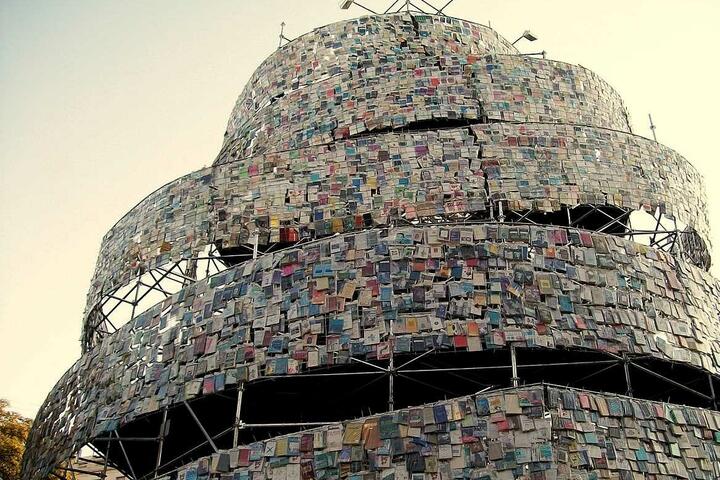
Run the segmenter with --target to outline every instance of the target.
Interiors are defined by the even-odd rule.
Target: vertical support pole
[[[185,277],[189,277],[183,280],[183,287],[188,286],[191,282],[190,278],[195,279],[197,278],[197,269],[198,265],[197,254],[193,254],[187,261],[187,263],[184,272],[178,263],[178,268]]]
[[[284,31],[285,21],[281,22],[281,30],[279,36],[279,42],[278,47],[279,49],[282,45],[282,42],[284,38]]]
[[[258,255],[259,234],[259,230],[255,229],[253,233],[254,234],[253,243],[253,259],[257,259]]]
[[[209,277],[209,274],[211,262],[210,258],[212,249],[210,248],[208,251],[207,255],[205,259],[206,264],[205,273],[205,278]]]
[[[676,252],[676,245],[683,245],[678,243],[680,233],[679,235],[678,229],[677,220],[675,216],[673,216],[673,229],[672,240],[670,243],[670,248],[666,251],[672,252]],[[680,258],[685,258],[683,250],[679,252]]]
[[[712,403],[715,410],[719,409],[718,408],[717,400],[714,387],[712,374],[708,373],[707,375],[709,384],[710,391],[712,399]]]
[[[131,474],[133,479],[133,480],[137,480],[137,477],[135,473],[129,458],[126,452],[124,445],[120,439],[120,437],[116,430],[113,432],[118,440],[118,443],[120,447]]]
[[[511,358],[512,374],[512,386],[516,388],[519,386],[519,379],[517,365],[516,348],[514,344],[511,344],[510,349]]]
[[[72,463],[72,457],[70,457],[67,462],[68,467],[69,465],[69,470],[65,470],[67,471],[65,472],[70,471],[70,473],[72,477],[73,480],[77,480],[77,478],[75,474],[75,468]],[[68,473],[64,474],[66,475]]]
[[[651,129],[654,141],[657,142],[657,139],[655,131],[656,127],[653,123],[653,121],[650,113],[648,114],[650,125],[650,129]]]
[[[244,390],[244,381],[241,381],[239,386],[235,417],[234,422],[233,447],[234,448],[238,447],[239,437],[239,433],[241,422],[241,414],[242,402]]]
[[[138,275],[136,285],[135,284],[134,300],[132,304],[132,310],[130,318],[132,319],[135,317],[135,313],[138,303],[139,292],[141,284],[141,275]]]
[[[623,353],[623,361],[622,359],[623,364],[626,384],[626,396],[633,397],[633,392],[629,368],[629,361],[626,353]]]
[[[390,354],[388,371],[389,375],[389,386],[388,407],[389,411],[393,411],[395,406],[394,397],[394,380],[396,372],[395,368],[394,355],[394,338],[393,321],[394,320],[390,319],[390,333],[389,337],[390,347]]]
[[[163,414],[158,439],[158,448],[155,469],[154,478],[158,478],[158,472],[161,465],[164,444],[164,440],[166,433],[166,428],[168,412],[168,408],[166,405],[163,409]]]
[[[109,441],[108,441],[103,465],[102,476],[101,478],[104,480],[107,476],[107,470],[109,458],[110,448],[113,442]]]
[[[660,207],[657,207],[655,211],[657,214],[657,219],[655,227],[654,232],[650,241],[650,246],[654,246],[656,242],[656,238],[659,230],[662,224],[662,215],[663,215],[660,209]]]

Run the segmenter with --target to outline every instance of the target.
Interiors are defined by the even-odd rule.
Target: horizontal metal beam
[[[64,467],[60,466],[56,468],[64,471],[75,473],[78,473],[100,477],[104,477],[103,476],[102,472],[95,472],[87,470],[75,468],[76,467]]]
[[[324,422],[289,422],[267,423],[256,423],[250,424],[242,423],[238,426],[241,428],[260,428],[283,427],[297,427],[316,426],[320,426],[336,424],[342,423],[342,421],[328,421]]]
[[[159,437],[97,437],[91,440],[94,441],[103,441],[107,442],[112,441],[122,441],[143,442],[155,442],[159,441]]]
[[[171,460],[168,461],[155,470],[143,476],[140,480],[143,480],[151,477],[155,475],[155,473],[183,458],[185,456],[208,444],[208,440],[204,440],[203,442],[185,451]],[[220,432],[211,438],[216,439],[224,435],[233,430],[234,426],[232,426]]]
[[[284,379],[297,379],[302,378],[325,377],[342,376],[365,375],[383,375],[388,372],[379,370],[377,371],[366,371],[338,373],[307,373],[287,375],[279,375],[268,377],[259,378],[258,381],[270,381]]]
[[[469,367],[447,368],[437,368],[413,369],[403,370],[402,373],[420,373],[443,372],[470,371],[493,370],[512,369],[512,365],[506,365],[482,366]],[[516,368],[533,368],[559,366],[594,365],[600,365],[604,364],[617,363],[617,360],[600,360],[598,361],[568,362],[542,363],[530,364],[518,364]]]
[[[673,385],[678,388],[685,390],[707,400],[712,401],[713,399],[712,397],[697,391],[678,382],[662,375],[647,368],[637,364],[632,361],[629,361],[628,364],[642,371]]]

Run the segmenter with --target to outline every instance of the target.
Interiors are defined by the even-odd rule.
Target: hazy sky
[[[228,115],[244,84],[256,66],[277,47],[280,21],[286,21],[286,35],[292,38],[324,24],[361,15],[361,9],[339,10],[337,0],[67,1],[0,0],[0,392],[19,412],[32,417],[58,378],[80,355],[79,337],[85,298],[102,235],[133,205],[163,183],[211,163],[219,149]],[[581,64],[599,73],[621,93],[630,111],[635,132],[650,137],[646,114],[651,111],[660,141],[683,154],[706,176],[716,250],[720,248],[720,173],[715,138],[720,101],[717,22],[720,17],[720,0],[608,0],[601,2],[570,0],[457,0],[445,13],[492,26],[511,40],[528,27],[541,39],[518,45],[524,52],[547,50],[550,58]],[[388,0],[361,0],[371,8],[382,9]]]

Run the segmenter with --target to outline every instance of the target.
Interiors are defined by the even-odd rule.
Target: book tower
[[[720,282],[707,273],[711,258],[704,186],[700,174],[677,152],[632,132],[622,98],[600,76],[584,67],[524,54],[487,26],[445,16],[405,12],[361,17],[320,27],[282,46],[257,68],[235,104],[215,163],[160,186],[118,220],[103,239],[88,295],[82,330],[83,354],[50,391],[32,428],[23,464],[24,480],[75,474],[78,456],[98,455],[104,468],[115,468],[133,480],[475,480],[716,479],[720,477],[720,303]]]

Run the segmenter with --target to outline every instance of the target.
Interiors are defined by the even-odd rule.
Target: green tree
[[[7,480],[17,480],[20,475],[20,468],[25,444],[31,425],[31,420],[9,410],[9,404],[5,399],[0,399],[0,479]]]

